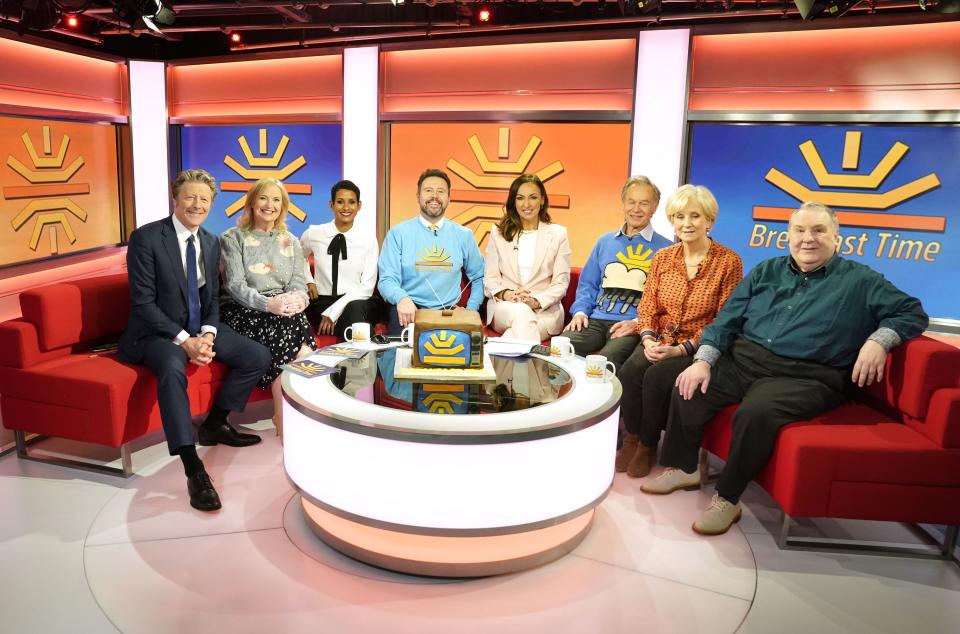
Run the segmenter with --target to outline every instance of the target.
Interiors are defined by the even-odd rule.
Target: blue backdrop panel
[[[342,178],[342,126],[338,124],[291,124],[282,125],[206,126],[184,126],[181,133],[181,156],[183,168],[203,168],[214,176],[222,190],[215,200],[210,216],[203,226],[218,234],[235,225],[241,210],[228,217],[226,209],[243,196],[243,192],[225,190],[223,186],[237,188],[237,183],[253,183],[261,176],[250,174],[251,170],[269,173],[264,175],[278,176],[289,189],[306,190],[310,193],[291,193],[291,202],[306,215],[302,221],[292,213],[287,215],[287,225],[297,237],[311,224],[329,222],[333,218],[328,206],[330,186]],[[245,140],[254,164],[248,158],[241,143],[241,137]],[[261,129],[266,131],[265,147],[261,148]],[[288,140],[284,148],[280,147],[285,136]],[[282,148],[277,161],[273,157]]]
[[[954,288],[960,261],[960,127],[928,125],[882,125],[692,124],[688,181],[709,187],[720,203],[720,214],[711,236],[742,255],[745,271],[764,259],[787,253],[786,220],[769,219],[779,210],[795,209],[804,198],[827,203],[822,197],[843,194],[831,206],[841,214],[841,254],[868,265],[883,274],[901,289],[920,298],[931,317],[960,320],[960,295]],[[788,187],[792,194],[769,180],[772,169],[790,178],[800,187]],[[868,175],[873,173],[877,182],[846,183],[832,179],[832,175]],[[812,146],[824,164],[817,180],[816,161],[808,164]],[[880,164],[886,156],[889,170]],[[852,157],[859,148],[858,161]]]

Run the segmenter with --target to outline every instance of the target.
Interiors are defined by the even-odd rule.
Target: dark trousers
[[[604,356],[613,363],[618,372],[621,366],[636,348],[640,341],[640,336],[633,334],[616,338],[610,338],[610,328],[618,322],[607,320],[590,319],[587,327],[580,331],[567,331],[560,334],[569,337],[576,354],[583,356],[594,354],[599,354]]]
[[[849,371],[812,362],[781,357],[759,345],[740,338],[735,341],[729,352],[720,357],[712,370],[707,393],[696,390],[691,400],[683,400],[675,388],[672,393],[667,429],[661,456],[661,464],[693,473],[697,468],[699,450],[705,426],[714,415],[730,404],[741,403],[733,416],[733,431],[728,458],[717,485],[717,491],[723,498],[736,503],[747,486],[769,461],[779,429],[788,423],[809,418],[843,404]]]
[[[345,329],[355,323],[365,322],[371,326],[371,332],[382,317],[383,311],[381,299],[375,297],[352,301],[348,303],[334,325],[334,336],[341,341],[345,339],[344,334]],[[306,310],[307,319],[313,328],[318,331],[323,312],[340,298],[336,296],[321,296],[311,301]]]
[[[194,444],[194,433],[187,389],[186,369],[189,359],[186,353],[181,347],[162,337],[151,337],[149,342],[145,343],[142,363],[151,369],[157,380],[158,401],[162,423],[171,455],[175,454],[180,447]],[[214,343],[215,360],[228,366],[230,371],[224,380],[214,402],[218,406],[230,411],[243,411],[252,389],[271,364],[271,354],[266,347],[225,327],[220,327]]]
[[[643,346],[639,344],[619,370],[618,377],[622,385],[621,414],[627,432],[639,436],[642,444],[648,447],[654,447],[659,443],[661,433],[666,427],[672,392],[677,376],[692,363],[692,357],[687,356],[675,357],[651,364],[646,358]]]

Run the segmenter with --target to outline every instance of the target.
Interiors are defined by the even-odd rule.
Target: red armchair
[[[115,351],[92,352],[96,344],[116,342],[125,326],[129,310],[129,294],[126,274],[121,274],[55,284],[26,291],[20,295],[22,317],[0,324],[0,409],[5,427],[14,430],[18,454],[23,459],[41,459],[28,453],[25,433],[32,433],[120,448],[122,468],[118,469],[76,460],[44,458],[45,461],[129,476],[132,472],[128,447],[129,442],[161,427],[154,375],[145,367],[128,365],[118,360]],[[200,415],[208,410],[227,369],[216,362],[202,368],[191,364],[187,367],[188,391],[193,415]],[[255,389],[250,401],[270,398],[269,392]]]
[[[838,518],[941,524],[949,526],[945,542],[935,556],[952,556],[960,520],[960,349],[921,335],[896,348],[889,357],[884,380],[861,392],[859,399],[813,419],[788,425],[780,432],[772,458],[756,481],[782,508],[785,514],[780,539],[781,547],[823,545],[810,540],[790,537],[791,517]],[[702,447],[723,459],[728,456],[733,406],[720,413],[707,427]],[[907,554],[917,554],[917,550],[907,549]]]

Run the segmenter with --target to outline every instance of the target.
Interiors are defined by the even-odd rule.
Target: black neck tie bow
[[[335,296],[339,295],[338,290],[339,259],[347,259],[347,246],[344,234],[339,233],[331,240],[326,253],[331,256],[332,272],[332,294]]]

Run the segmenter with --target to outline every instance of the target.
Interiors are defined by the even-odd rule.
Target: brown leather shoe
[[[645,477],[649,474],[656,462],[657,446],[649,447],[641,443],[638,446],[632,458],[628,463],[626,471],[628,477],[635,478]]]
[[[615,472],[627,472],[628,464],[635,453],[639,444],[639,438],[637,434],[626,433],[623,439],[623,444],[616,454],[615,463]]]

